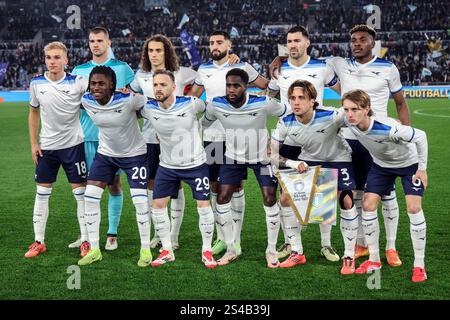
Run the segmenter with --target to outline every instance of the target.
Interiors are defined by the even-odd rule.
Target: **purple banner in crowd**
[[[201,58],[199,54],[197,46],[195,41],[193,38],[186,29],[183,29],[180,35],[184,50],[188,56],[189,59],[192,67],[194,69],[199,66],[202,62]]]
[[[5,62],[7,63],[0,62],[0,83],[2,82],[6,73],[7,69],[9,65],[9,63]]]

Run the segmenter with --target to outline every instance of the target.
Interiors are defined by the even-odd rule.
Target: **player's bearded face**
[[[345,117],[347,118],[349,124],[353,125],[357,125],[364,121],[368,116],[368,109],[363,108],[357,105],[357,104],[350,100],[347,99],[343,101],[343,108],[345,113]]]
[[[159,75],[153,78],[153,86],[155,98],[158,102],[163,102],[167,100],[173,93],[175,90],[175,85],[172,81],[170,77],[166,75]]]
[[[303,57],[307,50],[310,44],[310,42],[307,38],[303,36],[301,32],[297,32],[293,33],[288,33],[287,36],[287,45],[288,53],[291,58],[296,59]]]
[[[103,74],[93,74],[91,77],[89,84],[91,94],[92,94],[97,101],[100,101],[107,102],[111,97],[113,89],[113,85],[112,80],[107,77]]]
[[[209,44],[210,51],[210,55],[213,60],[217,61],[221,60],[228,55],[230,50],[231,50],[231,43],[228,39],[227,41],[223,36],[214,36],[210,37],[210,46]]]
[[[54,73],[62,73],[64,70],[65,65],[69,64],[68,63],[67,55],[66,54],[63,50],[59,49],[53,49],[46,52],[45,53],[45,63],[47,68],[49,72]]]
[[[363,58],[369,56],[371,56],[372,52],[372,48],[375,46],[374,40],[370,34],[366,32],[358,31],[359,32],[354,32],[351,37],[351,41],[350,45],[352,53],[352,55],[356,58]]]
[[[293,111],[296,116],[303,116],[308,114],[309,113],[313,112],[314,108],[313,108],[315,101],[314,99],[310,99],[306,93],[305,95],[303,88],[294,88],[294,89],[289,99],[290,104]]]

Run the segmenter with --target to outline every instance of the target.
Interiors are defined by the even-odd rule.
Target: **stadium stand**
[[[208,34],[217,28],[229,31],[234,27],[240,34],[233,40],[235,52],[244,60],[252,64],[263,74],[267,74],[268,65],[278,53],[277,45],[285,42],[282,29],[270,26],[306,25],[311,35],[310,55],[319,59],[334,56],[349,56],[348,31],[355,24],[365,23],[370,14],[363,8],[368,2],[343,0],[335,1],[304,1],[288,0],[266,1],[259,0],[227,1],[204,0],[196,1],[171,0],[166,7],[146,7],[146,1],[130,1],[124,6],[122,1],[114,0],[75,1],[81,9],[81,29],[69,30],[66,25],[66,19],[71,15],[65,12],[74,0],[57,0],[50,2],[33,2],[21,1],[0,1],[0,64],[5,70],[0,80],[0,88],[17,89],[26,89],[32,76],[43,71],[44,65],[42,50],[45,43],[54,40],[63,41],[70,49],[70,71],[73,66],[90,60],[90,55],[86,39],[88,30],[98,24],[109,29],[116,58],[127,61],[135,71],[139,66],[141,45],[146,38],[157,33],[167,34],[176,46],[182,65],[190,66],[189,59],[183,51],[178,25],[184,13],[190,17],[186,26],[190,33],[199,37],[197,45],[202,60],[208,60]],[[450,63],[448,58],[449,48],[450,2],[433,0],[411,5],[409,1],[399,1],[373,0],[373,4],[381,8],[382,22],[378,38],[387,49],[385,58],[394,62],[400,71],[402,80],[405,84],[448,83]],[[119,6],[122,10],[108,10]]]

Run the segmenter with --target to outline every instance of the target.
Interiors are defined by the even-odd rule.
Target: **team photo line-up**
[[[286,34],[287,56],[276,56],[270,67],[270,81],[232,52],[231,38],[227,32],[215,31],[209,37],[210,61],[200,65],[197,71],[180,66],[172,42],[163,35],[152,36],[143,43],[140,68],[135,74],[127,63],[110,57],[111,42],[107,29],[98,26],[88,32],[92,60],[73,69],[72,73],[67,73],[68,49],[59,41],[49,43],[44,49],[46,72],[30,81],[29,127],[32,157],[35,164],[36,195],[33,212],[34,242],[25,254],[26,259],[46,252],[45,231],[49,210],[49,199],[60,165],[64,169],[76,201],[80,235],[69,247],[80,249],[79,265],[88,265],[102,260],[100,245],[100,203],[104,190],[108,188],[108,228],[105,251],[118,249],[118,230],[123,204],[121,173],[126,174],[136,215],[141,245],[137,265],[157,267],[175,260],[174,250],[179,248],[178,238],[185,207],[185,197],[181,182],[188,184],[196,201],[202,240],[201,261],[207,269],[226,265],[242,256],[241,235],[245,210],[245,182],[248,169],[252,169],[261,190],[267,230],[266,260],[268,268],[290,268],[306,263],[301,236],[302,227],[282,190],[277,201],[278,182],[275,173],[281,168],[292,168],[303,174],[311,165],[337,169],[340,224],[345,250],[340,257],[331,244],[331,224],[320,223],[321,255],[331,262],[342,261],[341,274],[365,274],[381,268],[377,207],[381,201],[386,235],[385,256],[390,267],[403,265],[395,246],[399,215],[395,186],[396,177],[400,177],[404,192],[414,255],[412,282],[424,282],[427,278],[425,267],[426,224],[421,201],[427,184],[427,138],[425,132],[410,126],[409,110],[404,98],[399,73],[395,65],[372,54],[376,37],[376,30],[366,25],[357,25],[349,31],[352,58],[333,57],[326,60],[315,60],[306,53],[310,43],[308,31],[300,26],[293,27]],[[325,85],[341,95],[341,104],[335,107],[322,106]],[[399,119],[388,118],[387,107],[392,94]],[[278,122],[269,135],[267,119],[278,116]],[[280,227],[284,236],[284,243],[276,248]],[[248,93],[249,85],[261,89],[259,94]],[[367,260],[356,267],[355,260],[368,255]],[[160,255],[154,259],[150,250],[158,247]],[[151,240],[151,221],[154,226],[154,235]],[[142,130],[137,118],[143,118]]]

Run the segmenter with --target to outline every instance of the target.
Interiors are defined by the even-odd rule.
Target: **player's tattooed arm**
[[[271,87],[268,87],[267,90],[267,95],[272,98],[277,98],[275,97],[279,96],[279,90],[273,90],[269,88]]]
[[[278,76],[275,71],[277,70],[278,74],[280,74],[281,70],[281,66],[284,61],[289,57],[285,56],[277,56],[272,62],[269,67],[269,73],[271,78],[273,79],[277,79],[278,77]]]
[[[271,163],[277,167],[277,168],[282,167],[286,167],[286,161],[289,159],[282,157],[279,153],[279,151],[282,145],[282,143],[274,139],[270,139],[270,144],[269,153],[271,161]]]
[[[197,97],[200,98],[204,91],[205,91],[203,86],[201,86],[195,83],[192,87],[188,95],[191,96]]]

